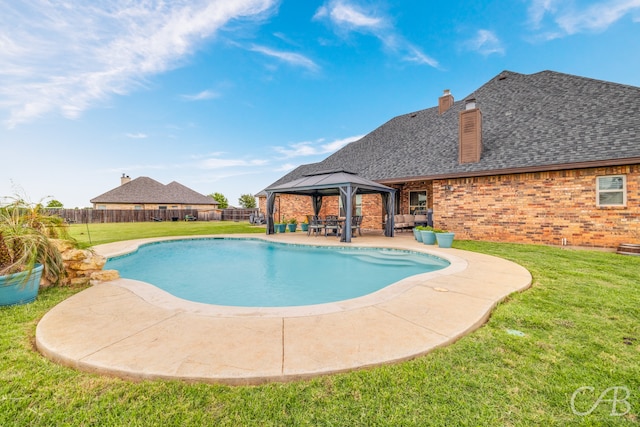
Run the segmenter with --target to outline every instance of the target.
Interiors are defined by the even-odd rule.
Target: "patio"
[[[122,279],[92,287],[64,301],[45,315],[37,326],[36,343],[38,350],[53,360],[82,370],[137,379],[161,378],[233,384],[257,384],[272,381],[290,381],[410,359],[451,343],[482,325],[495,305],[511,293],[525,289],[532,283],[529,272],[516,264],[499,258],[460,250],[431,248],[417,242],[409,234],[391,239],[378,235],[366,234],[352,242],[354,246],[406,249],[430,253],[448,259],[452,264],[443,270],[411,277],[370,295],[352,300],[315,306],[280,308],[233,308],[195,303],[178,299],[145,283]],[[270,235],[229,235],[301,244],[344,245],[335,239],[313,238],[301,232]],[[145,239],[98,246],[96,251],[107,257],[134,251],[139,243],[167,239]]]

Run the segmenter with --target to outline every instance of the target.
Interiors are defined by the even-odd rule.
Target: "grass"
[[[608,252],[569,250],[539,246],[460,241],[454,247],[500,256],[520,263],[531,271],[535,281],[531,290],[515,294],[497,307],[486,325],[452,345],[407,362],[298,382],[241,387],[166,381],[133,382],[81,372],[55,364],[33,350],[36,321],[55,305],[80,289],[54,288],[43,290],[34,304],[0,309],[0,425],[71,425],[75,426],[106,425],[214,425],[413,426],[436,425],[449,426],[608,425],[637,425],[640,406],[640,257],[621,256]],[[628,414],[612,417],[612,390],[590,415],[578,416],[571,409],[572,393],[582,386],[595,387],[577,395],[574,408],[585,413],[608,387],[619,386],[629,389]],[[135,228],[121,234],[129,238],[140,237],[128,233],[151,231]],[[628,406],[619,401],[614,409],[623,414]],[[509,330],[520,330],[525,336],[511,335]],[[237,225],[245,233],[244,224]]]
[[[81,247],[86,247],[118,241],[154,237],[185,236],[236,233],[265,233],[265,226],[254,226],[246,222],[214,221],[210,222],[200,221],[182,221],[170,222],[154,222],[87,224],[74,224],[69,227],[70,235],[80,243]]]

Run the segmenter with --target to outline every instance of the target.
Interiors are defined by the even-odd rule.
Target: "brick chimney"
[[[439,115],[441,115],[449,109],[454,103],[454,99],[452,95],[451,96],[450,91],[449,89],[445,89],[443,95],[439,98],[438,107],[438,111]]]
[[[131,181],[131,178],[123,173],[121,179],[121,185],[123,185]]]
[[[482,116],[481,112],[476,106],[476,100],[473,98],[465,100],[465,109],[459,112],[459,164],[480,162],[482,147]]]

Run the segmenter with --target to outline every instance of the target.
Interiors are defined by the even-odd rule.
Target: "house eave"
[[[486,170],[462,172],[417,176],[410,176],[375,180],[382,184],[401,184],[406,182],[426,180],[453,179],[486,176],[541,172],[605,167],[640,164],[640,157],[604,160],[582,162],[546,165],[516,168],[510,168],[495,170]]]

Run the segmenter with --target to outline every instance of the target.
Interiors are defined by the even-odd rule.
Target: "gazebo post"
[[[267,199],[266,208],[267,212],[266,219],[266,233],[267,235],[271,234],[275,234],[274,224],[274,220],[273,216],[275,207],[275,192],[267,191]]]

